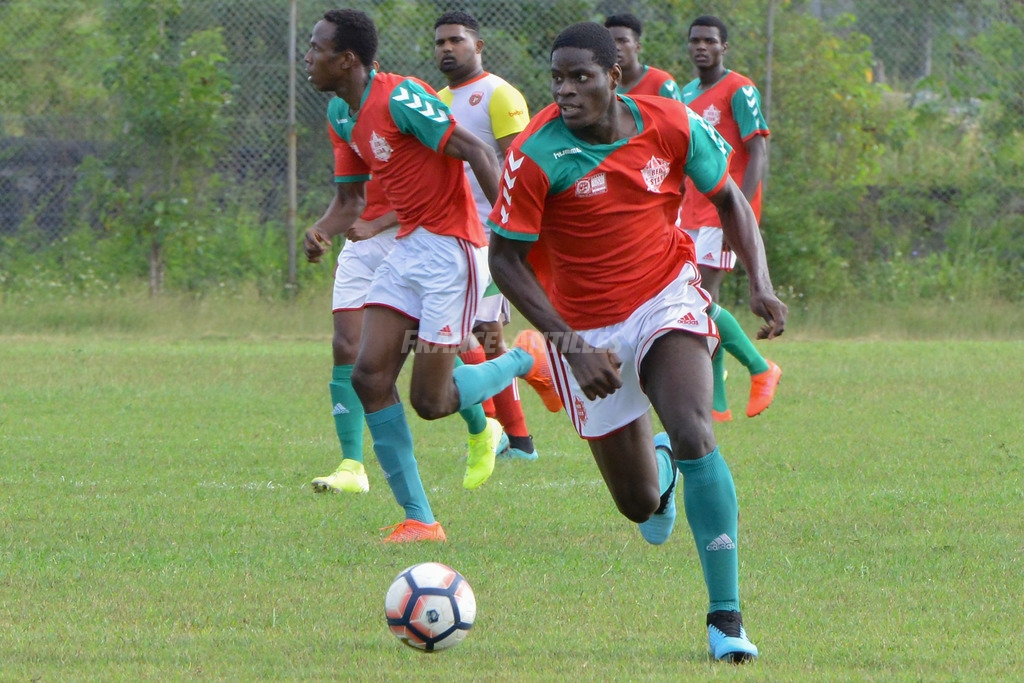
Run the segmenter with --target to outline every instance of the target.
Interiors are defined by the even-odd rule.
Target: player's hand
[[[585,396],[590,400],[609,396],[622,386],[621,371],[621,361],[615,352],[609,349],[593,347],[583,342],[581,349],[563,354],[572,369],[573,374]]]
[[[361,219],[357,219],[350,229],[345,233],[345,237],[349,241],[355,242],[365,240],[373,237],[379,232],[373,223]]]
[[[308,262],[312,263],[316,263],[320,262],[321,258],[331,246],[331,241],[330,237],[323,233],[314,226],[306,231],[303,244],[305,254]]]
[[[788,313],[788,308],[772,291],[759,294],[752,294],[750,305],[752,311],[767,322],[758,331],[757,338],[770,340],[783,334]]]

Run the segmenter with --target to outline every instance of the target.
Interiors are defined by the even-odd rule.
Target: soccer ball
[[[395,578],[385,596],[385,612],[388,625],[394,635],[407,645],[422,651],[432,652],[453,647],[463,640],[472,626],[476,615],[476,601],[472,588],[460,573],[442,563],[428,562],[415,565],[404,570]]]

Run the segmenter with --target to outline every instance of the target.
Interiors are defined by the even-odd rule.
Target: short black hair
[[[605,28],[620,27],[630,28],[635,34],[638,39],[642,33],[642,24],[638,18],[634,15],[629,13],[622,13],[608,16],[604,23]]]
[[[687,36],[688,37],[694,26],[713,27],[718,29],[721,42],[723,43],[727,42],[728,34],[727,28],[724,22],[716,16],[710,15],[702,15],[693,21],[688,29]]]
[[[478,20],[472,15],[466,12],[460,11],[449,11],[442,14],[435,22],[434,27],[435,31],[439,26],[446,25],[461,25],[479,37],[480,33],[480,26]]]
[[[324,12],[323,19],[336,27],[332,40],[332,44],[336,52],[352,51],[364,66],[372,67],[378,47],[378,36],[376,27],[372,19],[366,13],[353,9],[337,9]]]
[[[551,53],[560,48],[570,47],[589,50],[593,53],[595,62],[605,69],[610,70],[617,62],[617,51],[615,42],[610,33],[606,28],[594,22],[582,22],[571,25],[559,33],[554,42]]]

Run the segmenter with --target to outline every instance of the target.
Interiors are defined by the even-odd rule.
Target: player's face
[[[562,119],[570,130],[577,131],[596,124],[608,115],[614,102],[615,92],[621,72],[619,65],[614,65],[610,71],[597,63],[591,50],[573,47],[564,47],[555,50],[551,57],[551,83],[553,98],[560,110]]]
[[[718,27],[696,26],[691,28],[688,44],[688,49],[691,60],[700,70],[719,66],[722,62],[724,54],[728,48],[727,44],[721,41]]]
[[[619,66],[625,68],[639,62],[640,43],[632,29],[625,27],[620,27],[616,26],[608,29],[615,41],[617,50],[617,62]]]
[[[452,24],[438,26],[435,30],[435,57],[438,68],[451,81],[457,82],[477,72],[481,67],[481,54],[484,42],[476,38],[472,32],[462,25]]]
[[[335,30],[335,25],[322,19],[315,26],[310,39],[310,47],[304,58],[307,80],[319,90],[324,91],[333,91],[337,89],[337,85],[341,72],[339,66],[340,56],[334,49],[332,41]]]

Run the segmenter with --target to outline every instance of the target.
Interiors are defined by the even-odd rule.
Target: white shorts
[[[333,293],[332,312],[363,309],[375,271],[394,247],[398,227],[388,229],[369,239],[355,242],[347,241],[338,256]]]
[[[699,275],[692,263],[687,263],[674,281],[635,310],[625,321],[610,326],[577,332],[591,346],[612,349],[621,359],[622,386],[609,396],[590,401],[582,392],[567,362],[550,341],[546,344],[555,386],[562,399],[566,411],[580,436],[585,439],[601,438],[631,423],[645,414],[651,405],[640,384],[640,364],[656,340],[670,331],[679,330],[707,337],[710,358],[717,348],[719,341],[717,328],[707,312],[711,302],[710,295],[699,286]]]
[[[689,229],[685,230],[695,244],[696,262],[700,266],[729,271],[735,268],[736,260],[736,254],[732,251],[722,251],[723,231],[720,227],[702,227],[696,230]]]
[[[454,346],[459,344],[471,333],[479,302],[487,282],[487,249],[454,237],[438,235],[423,228],[418,228],[406,236],[396,240],[395,246],[376,271],[366,299],[366,306],[385,306],[419,322],[418,338],[430,343]]]
[[[510,315],[511,309],[508,301],[501,293],[496,295],[486,296],[482,298],[478,307],[476,317],[475,324],[498,322],[506,326],[510,321]]]

